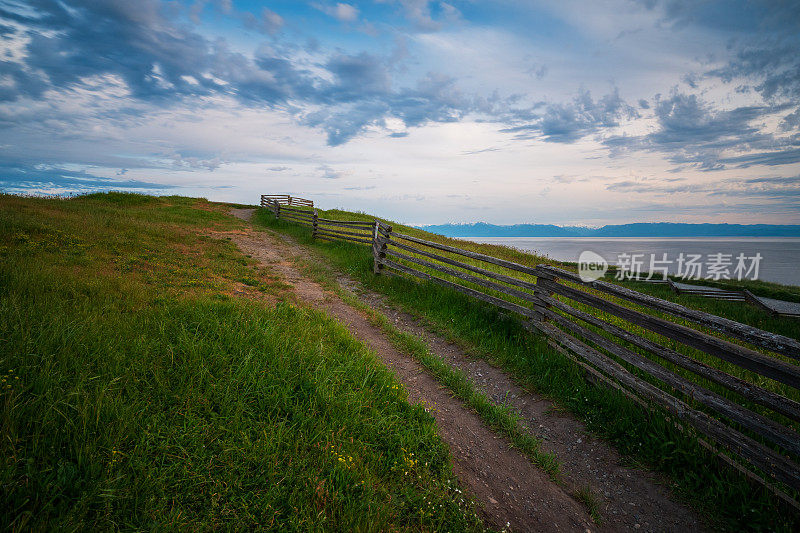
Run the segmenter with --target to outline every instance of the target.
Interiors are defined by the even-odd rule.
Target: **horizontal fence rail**
[[[313,237],[326,240],[343,240],[372,245],[374,272],[412,277],[434,283],[523,317],[524,326],[547,336],[550,343],[581,365],[590,374],[641,403],[657,405],[687,426],[678,426],[685,431],[689,425],[701,444],[715,453],[719,459],[770,490],[798,510],[796,496],[788,496],[782,487],[800,492],[800,393],[800,341],[690,308],[603,281],[586,282],[571,272],[548,265],[525,265],[397,232],[386,222],[342,221],[319,218],[315,210],[290,209],[276,202],[266,204],[278,217],[311,227]]]
[[[375,222],[359,221],[346,221],[327,219],[318,216],[317,210],[313,208],[313,201],[294,198],[291,205],[284,195],[262,195],[261,200],[262,207],[269,208],[277,218],[287,220],[311,228],[313,238],[328,241],[341,240],[372,245]],[[301,204],[297,201],[301,200],[308,203]],[[294,204],[299,207],[289,207]]]
[[[325,240],[342,240],[371,245],[375,226],[375,222],[357,221],[340,221],[321,218],[317,217],[312,235],[313,237]]]
[[[292,206],[313,207],[314,205],[312,200],[286,195],[261,195],[261,207],[270,207],[266,204],[272,203],[276,203],[280,205]]]

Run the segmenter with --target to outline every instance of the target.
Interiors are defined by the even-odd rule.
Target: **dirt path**
[[[466,373],[472,382],[497,404],[509,404],[520,414],[530,431],[543,441],[542,449],[556,454],[562,466],[562,478],[570,494],[588,485],[599,498],[599,506],[603,521],[601,530],[614,531],[627,530],[650,531],[696,531],[702,527],[692,511],[676,501],[665,486],[666,481],[649,471],[624,466],[619,453],[610,445],[587,432],[582,422],[554,407],[553,403],[522,388],[505,372],[482,359],[471,357],[454,344],[424,328],[415,318],[386,304],[382,295],[360,290],[359,298],[389,318],[397,328],[422,338],[432,351],[445,361]]]
[[[551,403],[521,388],[504,372],[479,359],[471,358],[456,346],[422,327],[414,318],[387,305],[381,296],[358,288],[357,297],[387,316],[398,328],[423,338],[433,352],[452,365],[461,369],[496,402],[508,402],[520,413],[531,431],[544,440],[544,448],[555,453],[562,465],[563,484],[554,483],[525,457],[484,425],[478,416],[453,397],[412,358],[396,350],[380,329],[370,324],[362,314],[298,273],[288,259],[306,252],[287,239],[266,233],[247,230],[227,234],[244,252],[272,269],[293,287],[298,298],[335,316],[358,338],[368,344],[388,367],[392,368],[408,390],[411,402],[423,402],[436,419],[438,432],[450,447],[454,462],[454,470],[463,484],[483,506],[486,524],[501,529],[508,523],[513,531],[620,531],[693,531],[701,529],[698,520],[686,507],[676,503],[654,474],[622,466],[620,456],[612,447],[588,434],[580,422],[554,409]],[[599,498],[603,521],[600,527],[592,523],[584,505],[577,502],[571,494],[587,485]],[[341,277],[339,282],[347,291],[358,287],[353,280]],[[233,210],[235,216],[248,220],[253,210]]]

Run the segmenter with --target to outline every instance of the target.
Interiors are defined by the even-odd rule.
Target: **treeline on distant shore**
[[[637,223],[617,225],[606,225],[599,228],[537,224],[496,225],[483,222],[468,224],[448,224],[420,226],[421,229],[449,237],[800,237],[800,225],[780,225],[758,224],[749,225],[735,224],[707,224],[671,223]]]

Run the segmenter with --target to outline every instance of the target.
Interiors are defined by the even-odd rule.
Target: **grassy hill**
[[[94,529],[248,529],[260,527],[290,530],[482,529],[471,503],[459,496],[446,449],[435,432],[433,420],[421,407],[410,405],[401,386],[364,346],[324,314],[295,305],[285,285],[243,255],[224,236],[224,232],[241,229],[242,223],[225,214],[229,207],[199,199],[110,193],[55,200],[0,196],[0,461],[0,527],[13,530]]]
[[[192,529],[269,527],[290,530],[474,530],[483,529],[472,502],[462,499],[446,450],[427,411],[409,404],[402,387],[363,345],[328,316],[297,304],[288,285],[238,251],[225,234],[246,227],[226,213],[232,206],[198,199],[110,193],[60,200],[0,196],[0,474],[0,525],[10,529]],[[342,271],[472,353],[504,368],[526,387],[549,397],[619,449],[633,463],[664,472],[675,490],[706,514],[711,525],[727,529],[795,530],[796,516],[729,468],[719,468],[692,435],[681,433],[659,410],[645,410],[621,394],[588,383],[579,367],[523,328],[516,318],[441,287],[372,274],[372,254],[367,246],[312,241],[308,228],[274,219],[268,210],[258,210],[254,225],[290,235],[324,259],[300,265],[308,276],[333,285]],[[664,292],[662,287],[635,283],[634,288],[795,338],[800,336],[798,321],[775,318],[742,303],[711,301]],[[451,239],[397,224],[405,233],[529,265],[551,261],[518,250]],[[327,218],[373,220],[372,215],[333,210],[320,213]]]
[[[669,415],[657,408],[645,409],[619,392],[589,384],[579,366],[549,346],[545,339],[529,333],[520,319],[492,306],[438,285],[385,275],[375,276],[372,270],[372,250],[367,246],[345,242],[314,241],[308,228],[283,220],[276,220],[271,211],[262,208],[255,216],[256,223],[291,236],[303,245],[314,249],[326,258],[328,264],[308,263],[305,268],[309,274],[335,281],[338,272],[344,272],[371,290],[381,293],[394,305],[419,318],[431,328],[476,356],[503,368],[530,389],[553,399],[562,407],[584,421],[590,430],[610,441],[632,462],[665,473],[675,490],[704,513],[713,526],[731,530],[756,529],[793,531],[796,525],[797,512],[778,503],[770,491],[755,487],[743,476],[726,466],[721,466],[698,442],[695,436],[678,430]],[[689,306],[795,338],[800,338],[800,323],[793,318],[775,317],[742,302],[724,302],[674,294],[665,287],[638,282],[625,282],[626,286]],[[543,257],[510,248],[449,238],[392,222],[394,230],[421,238],[531,266],[554,262]],[[320,217],[341,220],[375,220],[373,215],[335,210],[318,210]],[[798,398],[797,390],[777,384],[776,389],[794,399]],[[732,365],[717,362],[727,371],[746,374]],[[723,389],[706,382],[709,388],[723,394]]]

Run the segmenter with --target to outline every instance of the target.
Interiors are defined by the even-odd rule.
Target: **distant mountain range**
[[[778,225],[756,224],[752,225],[730,224],[649,223],[638,223],[618,225],[608,225],[598,228],[536,224],[496,225],[481,222],[470,224],[448,224],[420,226],[423,230],[450,237],[800,237],[800,225]]]

